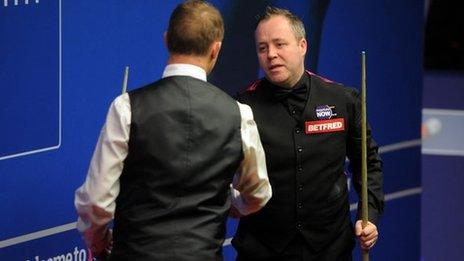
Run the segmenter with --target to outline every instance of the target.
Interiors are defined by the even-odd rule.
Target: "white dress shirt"
[[[75,191],[75,206],[79,215],[77,229],[83,234],[87,245],[92,251],[97,253],[104,249],[109,239],[108,232],[109,225],[113,218],[116,206],[116,201],[120,188],[119,179],[124,166],[124,161],[127,156],[131,119],[131,112],[129,95],[125,93],[116,98],[110,106],[105,123],[100,134],[89,168],[85,183]],[[265,161],[265,156],[251,108],[247,105],[237,102],[241,117],[241,135],[244,158],[233,179],[231,186],[232,204],[243,216],[255,212],[264,206],[273,194],[269,183]],[[206,81],[206,73],[202,68],[189,64],[170,64],[164,69],[163,77],[178,76],[189,76]]]

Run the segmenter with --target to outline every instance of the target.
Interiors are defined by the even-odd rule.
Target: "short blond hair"
[[[170,17],[168,30],[167,33],[167,46],[170,53],[178,54],[197,55],[206,55],[212,44],[216,41],[222,41],[224,34],[224,26],[223,19],[219,11],[213,6],[205,1],[197,0],[188,0],[176,7]]]

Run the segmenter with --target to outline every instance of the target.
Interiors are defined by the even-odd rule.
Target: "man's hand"
[[[98,248],[95,244],[92,248],[88,250],[91,251],[91,260],[103,261],[108,260],[112,250],[113,245],[112,234],[112,229],[107,229],[104,237],[98,246]]]
[[[367,225],[363,230],[362,225],[362,220],[358,220],[355,225],[355,233],[359,240],[360,241],[361,249],[365,251],[369,251],[374,245],[377,241],[378,237],[378,232],[377,227],[372,223],[367,221]]]

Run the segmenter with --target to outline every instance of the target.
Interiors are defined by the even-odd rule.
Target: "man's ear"
[[[217,59],[217,58],[219,55],[220,50],[222,46],[222,42],[221,41],[217,41],[212,44],[211,51],[210,56],[211,54],[211,59]]]
[[[301,49],[303,56],[306,54],[308,46],[308,43],[306,39],[304,38],[302,38],[299,43],[299,46]]]

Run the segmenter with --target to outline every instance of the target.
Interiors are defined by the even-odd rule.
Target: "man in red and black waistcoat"
[[[260,17],[255,33],[256,46],[259,63],[265,74],[265,78],[253,83],[247,90],[239,95],[238,100],[252,107],[265,152],[270,182],[273,188],[273,197],[263,209],[249,216],[241,218],[237,232],[232,242],[238,253],[237,260],[272,261],[307,260],[351,260],[355,234],[359,238],[362,249],[367,251],[377,242],[378,234],[376,225],[383,210],[384,203],[382,185],[382,162],[378,154],[378,148],[371,136],[371,131],[368,127],[367,140],[369,221],[367,226],[362,228],[359,216],[354,228],[351,221],[348,196],[347,179],[344,171],[345,159],[349,158],[353,174],[354,187],[359,194],[360,189],[361,155],[361,107],[359,95],[356,90],[327,80],[304,70],[304,59],[307,48],[304,26],[300,19],[287,10],[268,7],[265,14]]]
[[[111,105],[91,162],[86,180],[75,193],[75,203],[79,216],[77,226],[93,255],[100,259],[119,260],[134,260],[217,261],[222,260],[222,246],[224,241],[226,221],[231,204],[242,215],[250,214],[260,209],[270,199],[271,191],[266,169],[264,153],[250,107],[239,103],[218,88],[207,82],[207,75],[213,68],[219,54],[224,33],[223,20],[218,10],[204,1],[190,0],[178,5],[171,15],[166,41],[170,56],[161,79],[147,86],[126,93],[116,98]],[[110,229],[113,218],[114,228]]]

